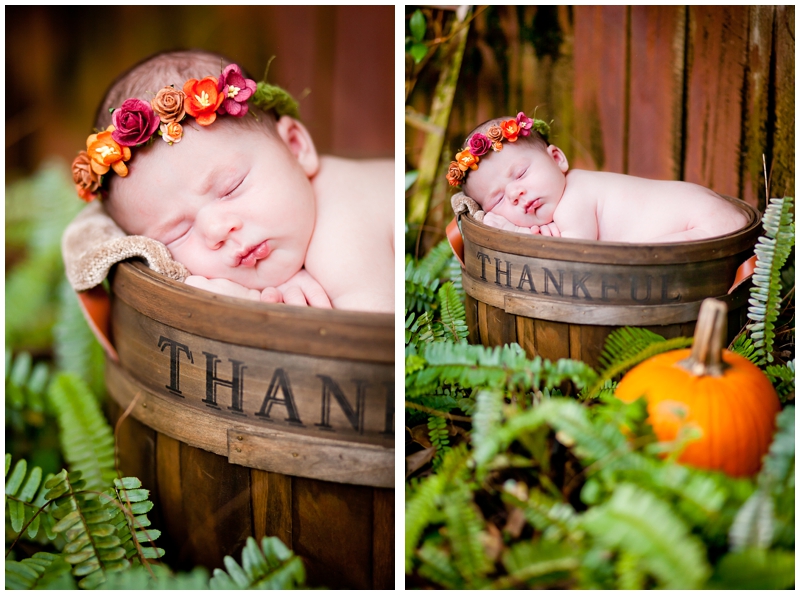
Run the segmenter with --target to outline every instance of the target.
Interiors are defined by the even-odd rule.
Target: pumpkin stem
[[[722,376],[725,369],[729,367],[722,359],[723,342],[727,324],[727,305],[720,300],[709,298],[702,302],[694,335],[694,343],[689,357],[677,363],[695,376]]]

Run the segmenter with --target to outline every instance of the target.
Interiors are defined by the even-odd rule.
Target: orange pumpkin
[[[745,358],[722,348],[728,307],[720,300],[706,299],[701,306],[692,349],[682,349],[658,355],[643,362],[626,374],[617,387],[616,396],[625,402],[632,402],[643,396],[647,399],[649,420],[657,437],[662,441],[674,441],[683,425],[691,424],[703,431],[700,439],[689,443],[679,458],[680,462],[704,469],[721,470],[732,476],[748,476],[758,472],[763,455],[767,453],[775,428],[775,418],[781,407],[775,389],[760,369]]]

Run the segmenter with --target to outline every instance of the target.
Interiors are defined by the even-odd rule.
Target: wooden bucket
[[[740,265],[751,256],[760,231],[760,214],[739,199],[724,197],[742,210],[748,219],[746,227],[727,236],[697,241],[667,244],[628,244],[523,235],[490,228],[466,214],[461,219],[464,248],[464,266],[462,274],[471,342],[491,346],[518,342],[530,356],[539,355],[546,359],[573,358],[596,366],[606,338],[615,328],[626,326],[645,327],[668,338],[692,335],[701,301],[709,296],[725,300],[729,308],[729,339],[733,338],[745,323],[749,283],[740,284],[729,294]]]
[[[107,387],[113,401],[111,415],[114,420],[130,409],[117,431],[121,471],[140,477],[156,506],[151,514],[154,526],[164,531],[157,544],[167,551],[166,561],[179,569],[201,564],[211,569],[222,566],[225,554],[239,558],[247,536],[276,535],[305,560],[309,584],[337,588],[394,588],[394,317],[390,315],[300,308],[247,302],[199,291],[156,274],[140,263],[118,264],[112,278],[112,337],[120,362],[107,359]]]

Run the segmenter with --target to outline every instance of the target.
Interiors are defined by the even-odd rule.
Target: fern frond
[[[789,589],[794,585],[795,577],[795,559],[794,552],[752,549],[727,554],[720,560],[715,569],[714,574],[704,588],[723,591],[740,590],[776,590]]]
[[[503,486],[502,498],[508,505],[521,509],[528,522],[536,529],[548,535],[550,541],[555,541],[562,538],[569,542],[571,547],[581,543],[583,535],[579,525],[580,518],[569,503],[559,501],[536,488],[529,489],[525,484],[514,480],[507,480]]]
[[[153,503],[149,499],[149,490],[143,489],[141,481],[134,477],[125,477],[121,479],[114,479],[114,487],[105,492],[109,499],[118,503],[118,512],[110,521],[116,528],[127,557],[136,567],[140,564],[147,565],[146,560],[161,558],[164,554],[164,550],[153,546],[153,542],[162,534],[158,529],[149,529],[150,522],[146,515],[153,507]]]
[[[566,543],[540,539],[535,541],[523,541],[513,544],[503,555],[502,560],[508,574],[497,581],[492,585],[492,589],[503,589],[517,586],[531,588],[543,583],[562,582],[578,569],[581,561],[578,552],[574,546]]]
[[[753,364],[757,364],[758,357],[755,353],[756,349],[752,339],[744,334],[740,334],[734,339],[733,343],[729,346],[729,350],[745,358]]]
[[[82,589],[95,588],[104,582],[107,574],[124,570],[131,567],[115,527],[110,521],[116,516],[117,510],[108,500],[99,497],[99,494],[85,491],[86,485],[79,472],[68,473],[65,469],[44,484],[48,491],[45,498],[55,501],[56,507],[52,515],[59,520],[54,528],[55,532],[62,534],[67,542],[63,550],[64,560],[73,566],[72,574],[77,577],[84,577],[77,583]]]
[[[756,348],[755,354],[759,357],[759,363],[773,362],[774,328],[779,312],[782,286],[780,272],[788,257],[794,244],[794,227],[792,210],[793,196],[783,198],[771,198],[762,219],[765,234],[759,238],[755,249],[756,261],[747,316],[752,322],[747,325]]]
[[[5,489],[6,499],[5,507],[9,517],[11,529],[15,533],[19,533],[26,527],[26,535],[31,539],[35,539],[43,527],[51,540],[55,537],[52,528],[55,523],[50,513],[44,509],[47,503],[44,499],[43,495],[45,491],[42,481],[42,470],[38,467],[33,467],[28,474],[27,460],[23,459],[18,460],[9,476],[11,455],[6,453],[6,485]]]
[[[586,397],[591,398],[596,397],[601,388],[605,383],[638,364],[658,354],[691,346],[693,342],[693,338],[689,337],[679,337],[671,339],[665,339],[661,341],[656,340],[648,343],[639,352],[632,349],[621,359],[615,358],[599,377],[588,392]]]
[[[651,344],[658,343],[666,341],[663,337],[647,329],[636,327],[623,327],[612,332],[605,341],[604,348],[599,358],[600,372],[604,371],[613,366],[636,355]]]
[[[449,443],[449,433],[447,424],[447,420],[443,417],[432,415],[428,417],[428,431],[431,444],[436,448],[434,463],[434,467],[437,468],[447,451],[450,450]]]
[[[58,287],[58,312],[57,321],[53,328],[55,361],[58,370],[73,373],[84,380],[95,395],[101,395],[105,393],[104,376],[104,357],[103,350],[90,329],[80,309],[75,292],[65,277]]]
[[[454,256],[447,240],[442,240],[437,244],[420,260],[416,266],[416,270],[419,275],[432,279],[440,279],[446,276],[446,272]]]
[[[5,588],[17,590],[27,589],[74,589],[74,582],[69,575],[70,567],[64,560],[62,556],[46,552],[36,552],[32,557],[20,561],[6,560],[5,565]]]
[[[190,572],[173,573],[164,565],[153,565],[148,569],[141,566],[133,567],[124,571],[108,575],[102,586],[102,590],[126,590],[131,591],[154,590],[208,590],[209,574],[205,568],[197,567]]]
[[[777,430],[767,454],[764,458],[762,468],[758,477],[758,484],[772,488],[778,485],[785,485],[793,490],[794,486],[795,462],[795,410],[794,405],[786,408],[778,414],[776,420]]]
[[[771,544],[775,528],[774,505],[771,495],[761,488],[751,496],[739,510],[729,532],[729,539],[732,551],[740,551],[750,548],[766,549]]]
[[[581,525],[596,541],[617,551],[628,552],[639,556],[641,567],[655,578],[660,587],[670,589],[695,589],[701,587],[711,573],[706,557],[706,552],[702,542],[691,534],[684,522],[672,511],[668,505],[651,493],[632,484],[623,483],[619,485],[610,499],[602,505],[591,508],[583,515]]]
[[[29,352],[20,352],[15,357],[10,349],[6,349],[6,406],[15,411],[21,411],[26,410],[40,414],[45,412],[46,404],[44,394],[50,375],[49,367],[43,362],[33,363],[33,359]]]
[[[462,272],[461,264],[453,254],[447,266],[445,277],[447,279],[452,283],[461,303],[465,303],[465,294],[463,289]]]
[[[795,360],[791,360],[784,365],[770,365],[765,368],[765,372],[769,379],[775,387],[781,402],[785,402],[788,395],[794,391],[795,387]]]
[[[73,374],[59,373],[54,379],[48,391],[48,395],[57,415],[60,431],[60,439],[64,455],[72,470],[82,472],[88,490],[101,491],[112,485],[113,480],[116,476],[113,431],[103,416],[96,398],[83,380]]]
[[[405,337],[406,346],[412,345],[418,349],[426,344],[440,339],[443,333],[440,329],[435,329],[433,322],[433,315],[431,311],[427,311],[419,314],[413,312],[407,313]]]
[[[435,307],[436,301],[436,291],[439,285],[439,279],[430,275],[427,269],[421,269],[416,266],[409,255],[406,260],[405,283],[405,307],[407,311],[422,312],[431,310]]]
[[[494,564],[487,555],[483,545],[485,538],[484,526],[486,522],[472,500],[472,494],[468,486],[462,481],[449,487],[444,496],[443,510],[447,532],[447,538],[451,546],[453,563],[465,581],[468,588],[480,588],[486,584],[486,575],[493,570]]]
[[[456,590],[465,589],[466,585],[460,573],[453,563],[452,558],[449,554],[431,543],[427,542],[418,550],[418,556],[421,562],[418,571],[421,576],[433,582],[446,589]]]
[[[454,484],[459,476],[463,473],[468,456],[465,445],[461,445],[450,450],[443,459],[438,473],[429,476],[421,480],[417,485],[415,489],[406,495],[405,522],[405,567],[407,573],[411,572],[413,557],[422,534],[434,515],[440,508],[442,494]]]
[[[476,397],[476,401],[475,408],[472,419],[473,425],[471,437],[474,449],[481,450],[485,442],[496,433],[503,419],[503,406],[504,402],[503,393],[497,390],[478,390]]]
[[[224,557],[224,563],[228,573],[220,569],[215,569],[209,584],[210,588],[216,590],[249,589],[286,589],[305,588],[305,570],[302,560],[297,556],[276,537],[263,537],[260,549],[254,538],[249,537],[242,552],[242,563],[241,567],[231,556]]]
[[[458,343],[465,342],[469,332],[466,322],[466,315],[463,301],[458,294],[451,282],[446,282],[439,290],[437,296],[437,300],[439,307],[441,323],[444,330],[444,334],[448,340]]]

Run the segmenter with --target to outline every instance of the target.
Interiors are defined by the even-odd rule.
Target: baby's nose
[[[210,248],[214,249],[219,248],[232,233],[241,227],[241,222],[234,218],[228,217],[210,217],[205,226],[205,233],[207,244]]]

